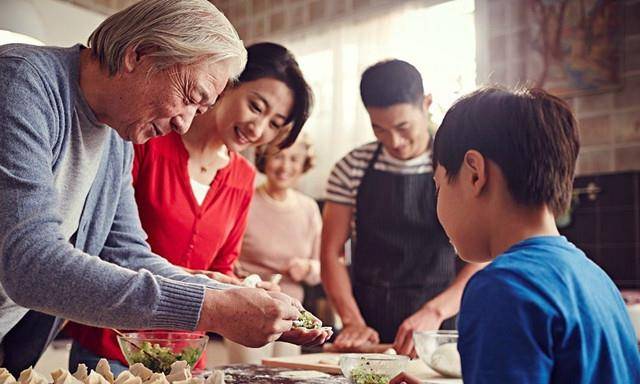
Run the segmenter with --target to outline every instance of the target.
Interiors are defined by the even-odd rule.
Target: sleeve
[[[20,306],[76,321],[100,326],[135,329],[156,328],[193,329],[197,323],[204,295],[205,286],[155,276],[148,271],[135,272],[112,264],[74,248],[62,235],[60,230],[61,218],[56,208],[58,204],[53,178],[53,143],[57,134],[60,111],[52,106],[59,101],[34,68],[23,59],[1,58],[0,66],[0,171],[0,283],[7,296]],[[142,247],[147,255],[151,252]]]
[[[253,185],[256,173],[252,173],[251,179],[245,200],[243,203],[237,218],[227,218],[230,220],[235,220],[235,224],[226,240],[209,268],[209,270],[223,273],[227,275],[233,275],[233,265],[240,255],[242,242],[247,226],[249,211],[254,192]]]
[[[530,286],[522,283],[517,275],[494,271],[479,271],[469,282],[463,295],[458,325],[459,335],[458,349],[461,355],[464,384],[489,383],[550,383],[553,366],[552,324],[554,317],[538,297],[532,295]]]
[[[357,190],[352,182],[353,176],[353,169],[349,161],[352,154],[349,154],[336,163],[329,177],[325,195],[325,199],[328,201],[340,204],[355,206]]]
[[[321,282],[320,269],[320,248],[322,225],[322,220],[319,209],[314,200],[310,201],[309,211],[311,215],[312,240],[312,245],[310,257],[310,269],[309,273],[305,279],[305,282],[310,285],[316,285]]]

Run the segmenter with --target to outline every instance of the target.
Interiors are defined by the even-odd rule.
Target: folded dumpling
[[[211,375],[207,378],[206,383],[207,384],[225,384],[224,377],[224,371],[214,369]]]
[[[107,359],[101,358],[97,364],[96,367],[96,372],[103,376],[110,384],[114,384],[114,377]]]
[[[192,378],[185,380],[177,381],[173,381],[172,384],[204,384],[205,382],[205,380],[201,378],[197,378],[193,377]]]
[[[115,379],[114,384],[142,384],[142,379],[134,375],[128,371],[124,371],[119,374],[117,378]]]
[[[142,381],[146,381],[150,378],[153,373],[151,370],[146,367],[141,363],[137,363],[130,366],[129,370],[133,375],[142,379]]]
[[[39,374],[30,367],[22,371],[19,377],[17,382],[20,384],[48,384],[48,381],[43,376]]]
[[[5,368],[0,368],[0,384],[15,384],[16,380],[14,376]]]
[[[93,370],[92,370],[85,380],[84,381],[85,384],[110,384],[102,375]]]
[[[171,365],[171,370],[169,375],[167,375],[167,379],[170,383],[183,381],[188,380],[192,377],[190,368],[187,362],[183,360],[178,360]]]
[[[68,370],[64,369],[58,369],[50,373],[53,379],[53,384],[82,384],[82,382],[74,377]]]
[[[169,382],[166,377],[164,373],[153,373],[151,377],[144,383],[147,384],[169,384]]]
[[[77,380],[84,381],[88,376],[88,369],[86,365],[81,363],[82,364],[79,364],[76,371],[73,375]]]

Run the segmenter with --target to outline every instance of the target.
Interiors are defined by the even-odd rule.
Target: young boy
[[[435,139],[433,157],[438,195],[437,214],[447,234],[463,259],[470,262],[493,262],[470,279],[464,291],[459,318],[459,350],[461,357],[464,383],[640,383],[640,359],[636,338],[619,291],[607,275],[577,248],[558,233],[553,217],[567,209],[571,196],[574,168],[579,148],[578,130],[575,119],[566,104],[558,98],[538,89],[512,92],[495,88],[485,88],[462,98],[448,111]],[[416,379],[404,376],[393,379],[391,383],[417,383]]]

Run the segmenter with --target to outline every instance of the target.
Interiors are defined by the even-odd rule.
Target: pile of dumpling
[[[53,384],[224,384],[224,372],[216,370],[206,379],[192,377],[191,370],[186,361],[177,361],[172,364],[169,376],[162,373],[154,373],[143,365],[139,363],[130,366],[128,370],[122,372],[115,378],[106,359],[101,359],[94,370],[89,373],[86,364],[79,364],[76,372],[72,374],[67,369],[58,369],[52,372]],[[49,384],[48,380],[30,367],[22,372],[17,380],[6,368],[0,368],[0,384]]]

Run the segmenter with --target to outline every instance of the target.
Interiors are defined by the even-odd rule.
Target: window
[[[366,18],[356,17],[322,30],[310,30],[300,35],[279,41],[295,54],[315,94],[314,110],[304,130],[313,140],[318,158],[317,167],[302,178],[299,189],[316,198],[322,198],[327,178],[334,164],[351,149],[374,139],[369,120],[359,96],[359,82],[361,73],[369,66],[381,60],[395,58],[405,60],[416,66],[423,76],[425,91],[432,94],[434,102],[431,108],[434,121],[439,123],[447,109],[456,98],[474,89],[476,85],[476,48],[473,0],[454,0],[436,5],[414,4],[399,7],[386,14]]]

